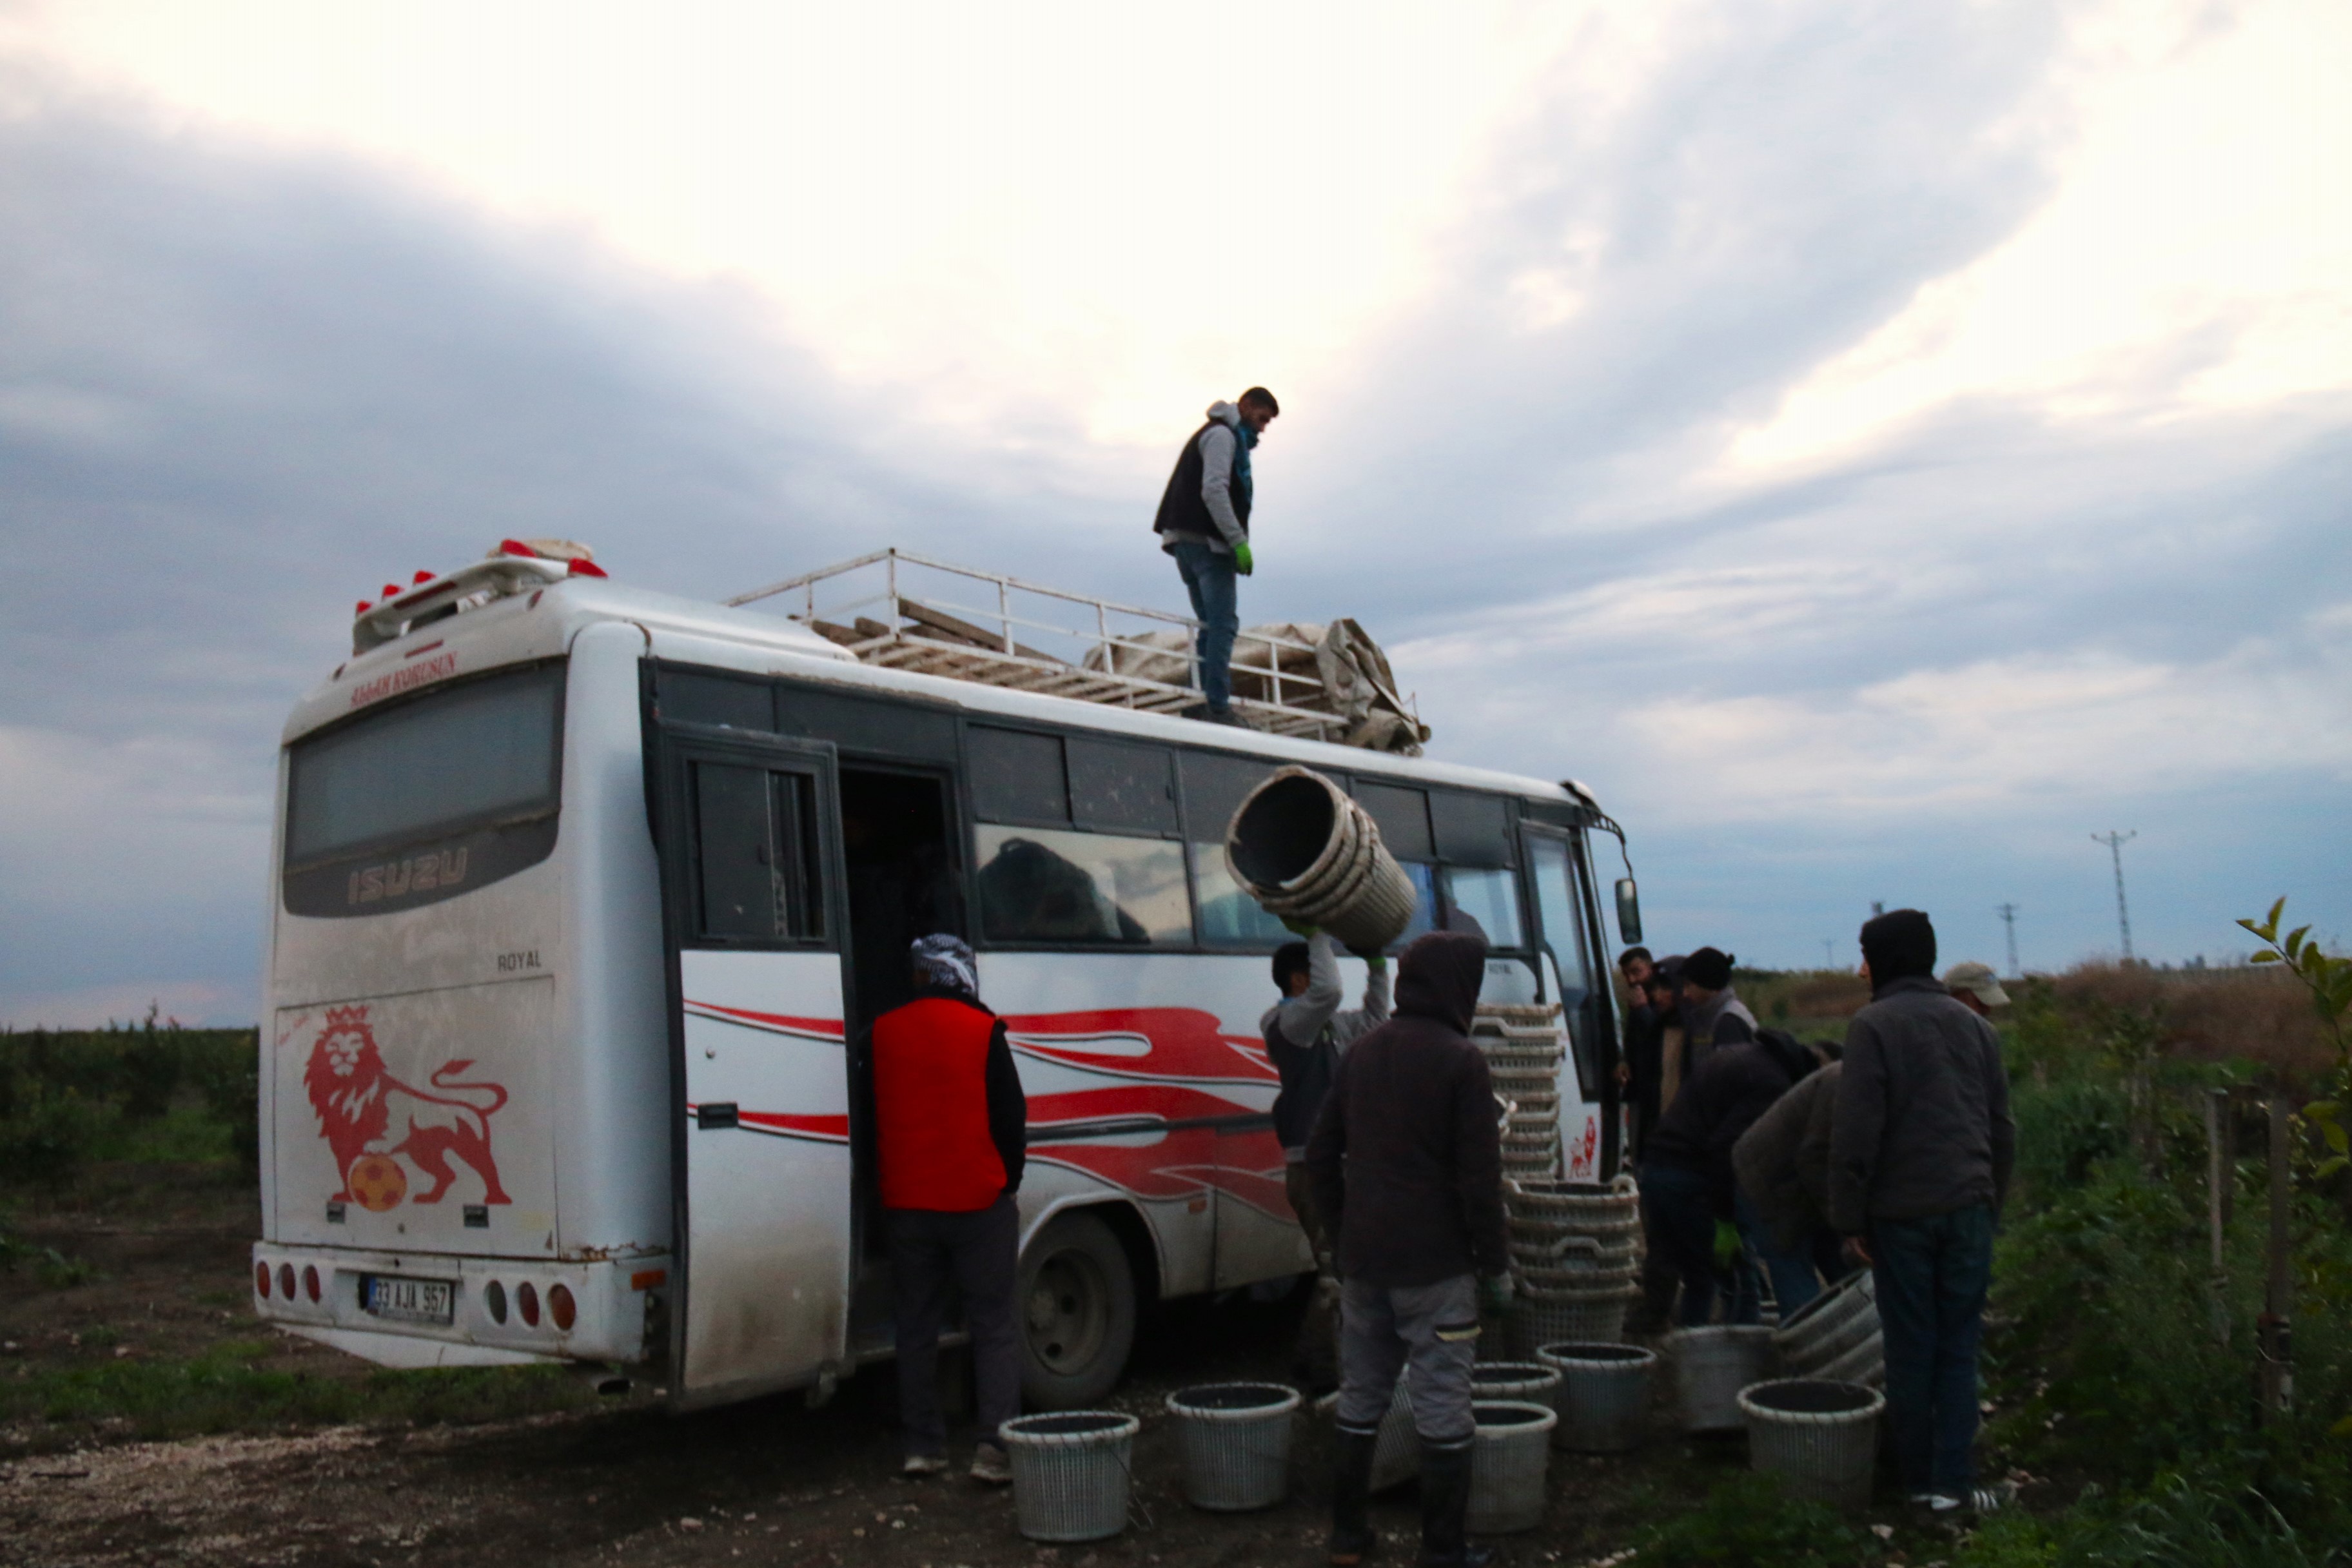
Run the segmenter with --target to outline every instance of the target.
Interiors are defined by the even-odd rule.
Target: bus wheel
[[[1024,1340],[1022,1392],[1028,1406],[1045,1410],[1078,1408],[1097,1402],[1115,1385],[1128,1361],[1136,1331],[1137,1306],[1133,1274],[1124,1248],[1106,1223],[1088,1213],[1066,1213],[1049,1221],[1031,1244],[1021,1263],[1018,1300]]]

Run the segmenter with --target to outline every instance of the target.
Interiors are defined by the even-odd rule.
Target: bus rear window
[[[551,815],[558,805],[563,667],[558,663],[491,678],[416,699],[295,743],[290,759],[286,856],[289,868],[498,824]]]

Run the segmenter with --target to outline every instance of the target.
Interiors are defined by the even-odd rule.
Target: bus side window
[[[1109,835],[985,825],[976,830],[981,867],[978,876],[984,936],[991,941],[1139,946],[1184,946],[1191,941],[1192,921],[1181,846],[1172,841]]]
[[[716,942],[822,939],[824,904],[817,874],[814,781],[805,775],[732,763],[694,762],[696,936]]]

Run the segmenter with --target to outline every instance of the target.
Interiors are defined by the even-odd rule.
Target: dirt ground
[[[954,1476],[911,1483],[898,1479],[889,1368],[869,1368],[818,1411],[792,1395],[684,1417],[667,1415],[644,1393],[556,1414],[467,1426],[349,1426],[146,1443],[81,1430],[63,1448],[25,1420],[0,1431],[0,1563],[35,1564],[337,1565],[568,1563],[979,1565],[1247,1564],[1320,1562],[1328,1426],[1300,1421],[1291,1500],[1259,1514],[1208,1515],[1181,1501],[1174,1439],[1159,1410],[1165,1394],[1192,1382],[1284,1373],[1296,1307],[1240,1300],[1171,1304],[1147,1316],[1131,1373],[1110,1403],[1143,1416],[1131,1528],[1105,1543],[1043,1549],[1017,1535],[1010,1495]],[[17,1216],[18,1238],[86,1260],[100,1277],[62,1289],[39,1283],[22,1267],[0,1278],[0,1378],[121,1358],[193,1356],[228,1342],[266,1338],[246,1308],[246,1249],[254,1226],[250,1194],[194,1186],[174,1195]],[[1694,1499],[1744,1462],[1742,1447],[1659,1438],[1636,1455],[1601,1459],[1554,1454],[1546,1525],[1502,1543],[1507,1563],[1588,1563],[1625,1544],[1640,1523]],[[267,1364],[329,1379],[362,1377],[368,1369],[341,1354],[280,1334]],[[1410,1562],[1417,1516],[1410,1487],[1377,1505],[1391,1561]]]

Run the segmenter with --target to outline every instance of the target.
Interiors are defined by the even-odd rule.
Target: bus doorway
[[[839,773],[855,994],[851,1037],[857,1037],[878,1016],[912,999],[909,945],[921,936],[940,932],[966,935],[948,802],[948,779],[933,774],[844,767]]]
[[[951,832],[950,781],[944,774],[845,766],[839,775],[853,989],[846,1039],[859,1052],[876,1018],[913,998],[909,946],[919,937],[939,931],[965,935],[955,836]],[[889,1343],[891,1308],[887,1228],[883,1222],[875,1145],[872,1063],[861,1051],[852,1061],[854,1177],[862,1240],[851,1339],[861,1356],[876,1353]]]

